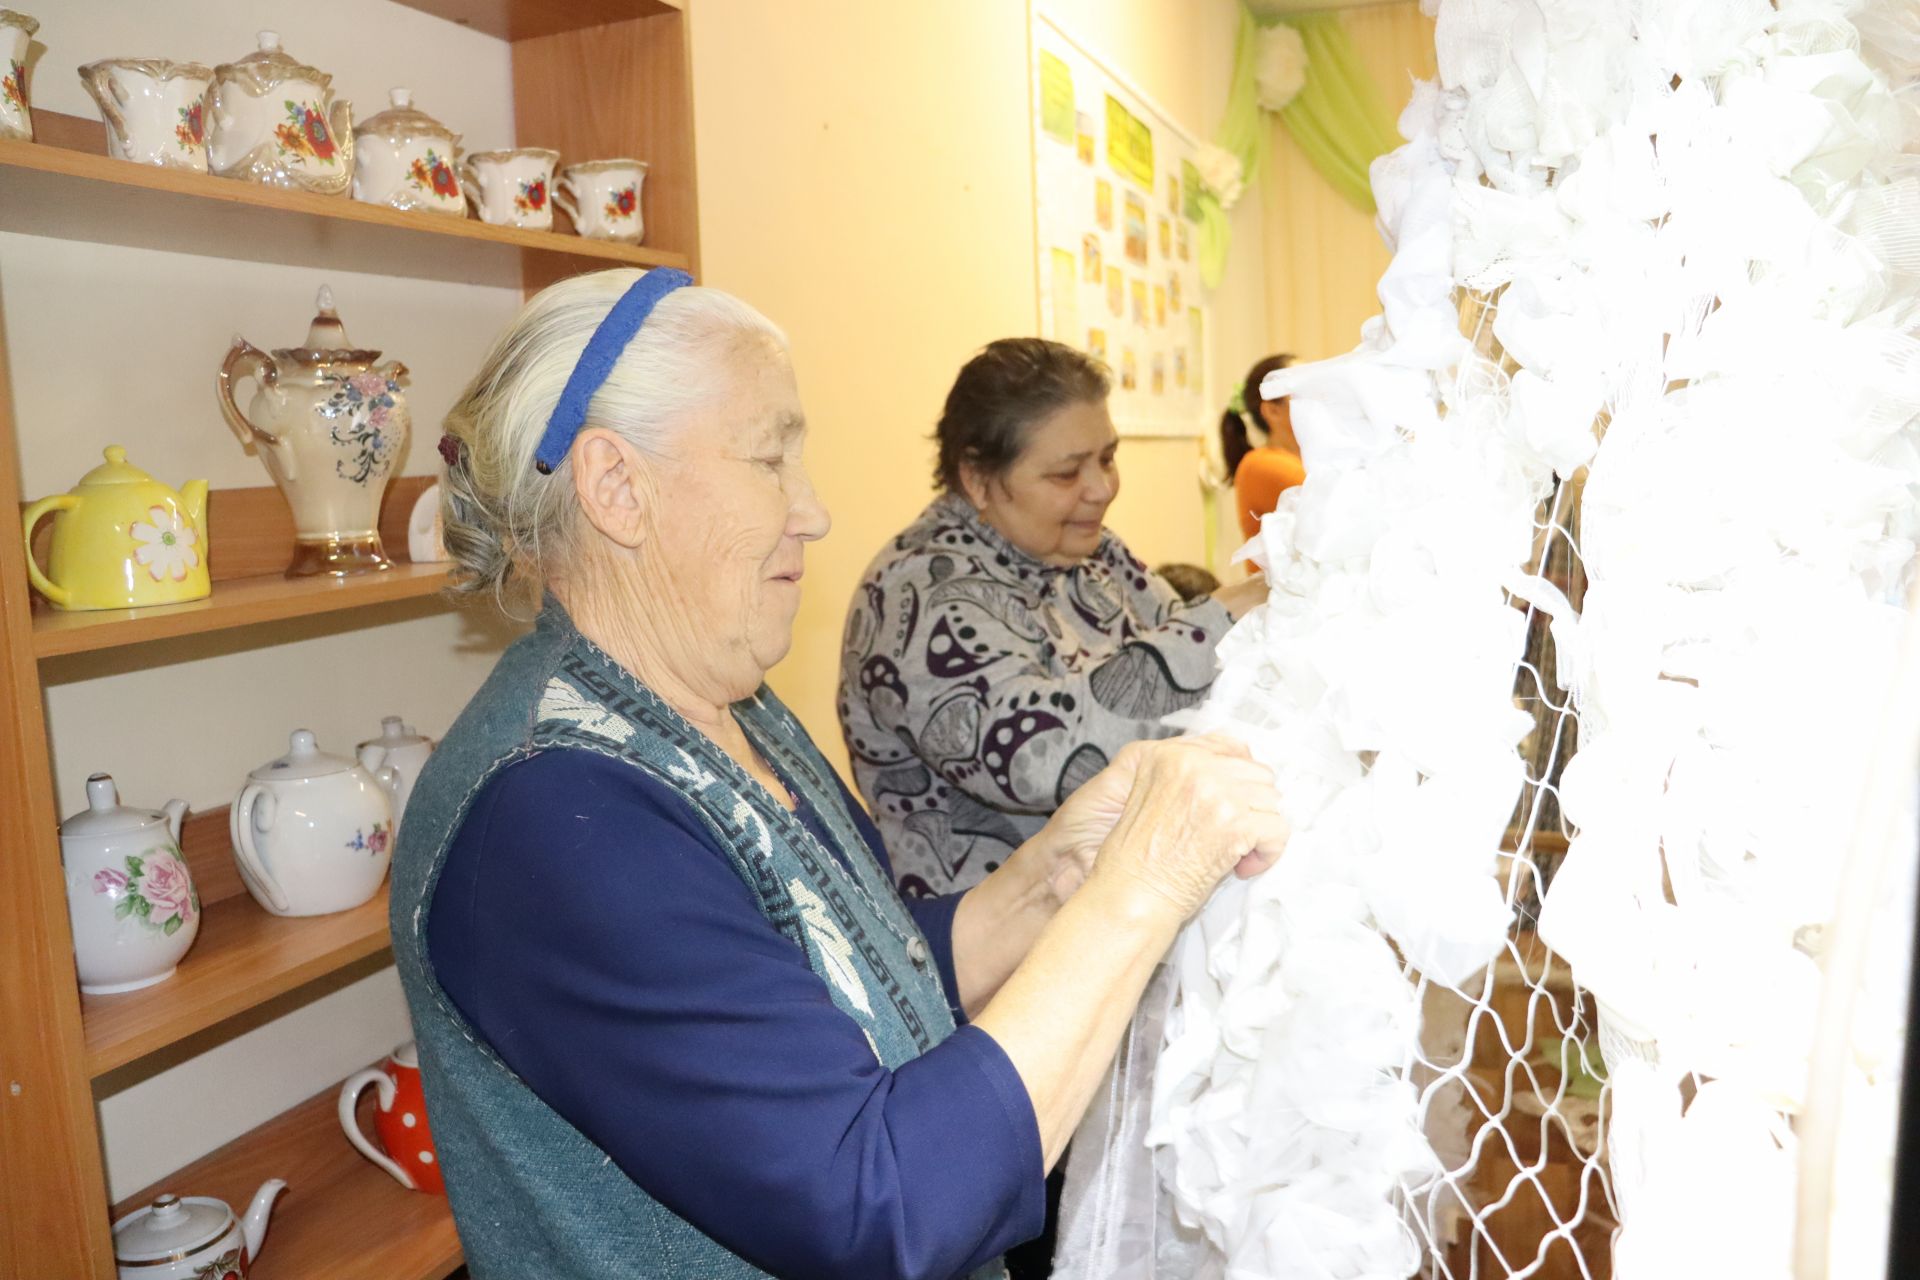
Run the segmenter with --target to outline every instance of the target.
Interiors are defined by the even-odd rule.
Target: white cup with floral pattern
[[[32,139],[33,133],[27,89],[26,65],[29,46],[40,25],[35,18],[0,7],[0,138]]]
[[[61,851],[80,988],[87,994],[113,994],[148,987],[171,976],[197,936],[201,915],[200,900],[178,842],[187,803],[173,799],[160,812],[120,806],[114,780],[107,774],[93,774],[87,781],[88,808],[61,823]]]
[[[545,148],[521,148],[472,153],[459,165],[465,196],[482,220],[490,224],[536,230],[551,230],[553,221],[551,191],[559,153]]]
[[[642,242],[645,229],[640,195],[649,169],[646,162],[627,159],[588,161],[563,169],[558,180],[554,201],[571,219],[577,232],[583,237],[635,244]]]

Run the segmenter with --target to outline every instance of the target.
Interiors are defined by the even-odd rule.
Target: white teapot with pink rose
[[[120,805],[113,778],[95,773],[87,781],[88,808],[61,823],[61,850],[78,975],[83,993],[114,994],[153,985],[171,976],[197,936],[201,916],[199,898],[178,841],[187,802],[174,799],[158,812]]]

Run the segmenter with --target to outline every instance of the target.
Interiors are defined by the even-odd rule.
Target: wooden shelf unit
[[[95,1083],[386,950],[386,893],[353,912],[305,920],[273,918],[247,897],[230,862],[224,809],[189,817],[184,840],[205,910],[201,935],[173,978],[143,992],[84,998],[77,992],[60,862],[44,688],[74,655],[119,649],[144,664],[205,655],[196,637],[322,614],[374,623],[388,602],[431,597],[446,581],[439,566],[402,564],[393,572],[335,583],[283,579],[293,536],[283,500],[267,486],[215,491],[210,508],[212,598],[143,612],[60,614],[30,596],[17,521],[0,522],[0,974],[0,1184],[9,1188],[0,1222],[0,1276],[56,1275],[65,1280],[113,1280],[111,1220],[165,1189],[218,1196],[241,1208],[264,1178],[287,1178],[254,1278],[436,1280],[460,1265],[460,1250],[444,1200],[406,1191],[358,1155],[338,1131],[332,1092],[309,1100],[115,1206],[108,1205]],[[560,214],[555,233],[525,232],[109,160],[99,124],[36,110],[37,142],[0,142],[0,230],[32,236],[182,252],[231,260],[320,266],[413,279],[515,287],[528,294],[567,274],[615,265],[700,267],[687,18],[677,0],[390,0],[509,41],[517,141],[561,150],[563,162],[628,155],[651,163],[643,198],[649,242],[635,249],[579,239]],[[15,421],[4,315],[0,313],[0,509],[17,509],[22,494],[18,440],[34,424]],[[381,522],[389,554],[404,555],[406,517],[427,476],[395,481]],[[72,72],[56,17],[43,23],[32,81]],[[166,440],[146,426],[126,443],[141,456]],[[80,302],[72,315],[11,317],[14,324],[81,323]]]
[[[445,1197],[407,1190],[350,1146],[339,1128],[336,1087],[314,1097],[114,1206],[115,1218],[142,1206],[163,1192],[214,1196],[243,1214],[256,1191],[267,1179],[280,1178],[290,1184],[275,1203],[252,1280],[439,1280],[460,1265],[462,1255]],[[368,1131],[375,1089],[362,1094],[359,1120]]]

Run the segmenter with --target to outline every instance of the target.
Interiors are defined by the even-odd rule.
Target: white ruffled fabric
[[[1240,160],[1232,151],[1211,143],[1202,143],[1196,150],[1194,163],[1204,187],[1214,194],[1223,209],[1231,210],[1243,193],[1245,174]]]
[[[1238,732],[1277,773],[1296,837],[1273,873],[1224,888],[1182,936],[1106,1096],[1077,1137],[1057,1274],[1064,1280],[1400,1280],[1423,1262],[1396,1202],[1436,1170],[1403,1069],[1418,1042],[1419,1010],[1399,959],[1439,984],[1459,983],[1489,962],[1511,924],[1493,876],[1498,843],[1523,781],[1515,744],[1530,725],[1510,697],[1526,600],[1552,616],[1561,678],[1581,713],[1580,749],[1562,779],[1562,809],[1579,834],[1546,899],[1542,933],[1599,999],[1613,1093],[1611,1161],[1624,1221],[1614,1265],[1619,1279],[1787,1275],[1798,1107],[1819,988],[1819,931],[1834,901],[1844,829],[1892,657],[1920,522],[1920,162],[1911,154],[1920,20],[1906,0],[1422,0],[1436,19],[1440,83],[1420,87],[1401,124],[1409,143],[1374,166],[1381,227],[1396,256],[1379,288],[1383,311],[1349,355],[1271,375],[1264,393],[1289,395],[1310,479],[1286,495],[1246,552],[1268,572],[1274,594],[1222,643],[1220,679],[1189,725]],[[1899,1001],[1881,993],[1856,1054],[1843,1276],[1876,1275],[1889,1187],[1870,1154],[1889,1139]],[[1583,467],[1584,612],[1524,572],[1539,499]],[[1452,298],[1457,288],[1499,294],[1494,331],[1512,364],[1502,372],[1467,349]],[[1701,1082],[1683,1110],[1682,1077]]]

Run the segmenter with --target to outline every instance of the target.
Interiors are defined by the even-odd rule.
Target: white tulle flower
[[[1283,23],[1260,29],[1257,39],[1255,78],[1256,98],[1265,111],[1276,112],[1287,106],[1305,85],[1308,67],[1308,57],[1304,41],[1296,28]]]
[[[1232,209],[1242,194],[1244,183],[1244,173],[1242,163],[1230,150],[1208,143],[1200,146],[1195,154],[1194,164],[1205,187],[1215,195],[1224,209]]]

